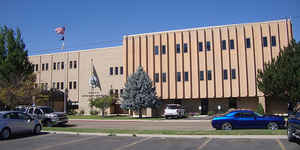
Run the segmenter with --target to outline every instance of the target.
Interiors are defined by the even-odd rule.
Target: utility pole
[[[68,94],[68,90],[69,89],[65,88],[64,95],[64,113],[67,113],[67,104]]]

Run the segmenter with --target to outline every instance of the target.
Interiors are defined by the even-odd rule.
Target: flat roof
[[[149,35],[165,33],[175,32],[182,31],[180,32],[185,31],[198,30],[203,29],[218,28],[232,26],[242,25],[251,24],[255,24],[259,23],[261,24],[274,22],[278,22],[287,21],[291,19],[280,19],[278,20],[274,20],[258,22],[243,23],[237,24],[220,25],[213,26],[199,27],[183,29],[171,30],[155,32],[144,33],[138,34],[127,35],[123,36],[123,38],[128,37],[140,36],[145,35]]]

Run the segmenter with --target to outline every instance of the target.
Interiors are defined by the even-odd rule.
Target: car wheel
[[[288,137],[288,141],[293,142],[297,141],[296,140],[296,139],[293,135],[293,133],[296,131],[290,126],[288,126],[287,133]]]
[[[267,128],[273,130],[277,130],[279,128],[277,123],[273,122],[269,122],[267,125]]]
[[[4,129],[3,129],[1,133],[1,137],[4,139],[8,139],[9,138],[11,134],[10,129],[6,128]]]
[[[231,123],[227,122],[225,123],[223,123],[221,127],[222,130],[232,130],[232,126]]]
[[[41,125],[36,125],[34,129],[34,134],[40,134],[41,130]]]

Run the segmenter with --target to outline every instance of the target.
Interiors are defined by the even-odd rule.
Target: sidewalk
[[[70,132],[52,131],[47,131],[48,133],[55,134],[64,134],[83,135],[87,135],[106,136],[126,136],[133,137],[131,136],[144,137],[152,137],[171,138],[190,138],[195,139],[204,138],[223,139],[287,139],[287,136],[285,135],[167,135],[149,134],[134,134],[136,135],[130,134],[113,134],[113,135],[106,133],[84,133]]]

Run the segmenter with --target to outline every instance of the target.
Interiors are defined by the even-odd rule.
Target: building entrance
[[[202,99],[201,102],[201,109],[202,107],[201,111],[201,115],[207,115],[208,113],[208,100],[206,99]]]

